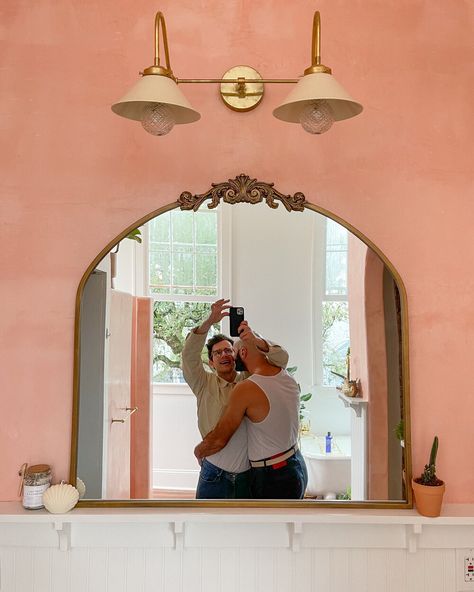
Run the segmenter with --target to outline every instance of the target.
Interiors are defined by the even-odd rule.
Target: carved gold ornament
[[[245,203],[256,204],[264,200],[270,208],[275,209],[280,205],[274,200],[279,200],[289,212],[294,211],[303,211],[306,203],[306,199],[303,193],[298,192],[293,195],[285,195],[276,190],[273,183],[268,183],[251,179],[248,175],[240,174],[234,179],[230,179],[226,182],[216,183],[212,183],[212,188],[205,193],[193,195],[188,191],[184,191],[178,199],[178,203],[181,210],[192,210],[197,211],[202,204],[207,200],[212,200],[208,205],[209,210],[218,206],[221,200],[228,204]]]

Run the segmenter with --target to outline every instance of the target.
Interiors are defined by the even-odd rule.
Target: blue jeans
[[[251,467],[251,493],[253,498],[258,499],[303,499],[308,480],[307,470],[304,459],[299,449],[294,455],[288,458],[285,465],[275,469],[271,466],[255,468]]]
[[[250,470],[240,473],[232,473],[224,470],[214,465],[205,459],[203,459],[196,493],[196,499],[247,499],[251,497],[250,490]]]

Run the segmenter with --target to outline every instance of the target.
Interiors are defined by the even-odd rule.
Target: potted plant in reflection
[[[438,437],[435,436],[433,442],[430,455],[429,462],[425,467],[421,476],[412,480],[412,485],[417,509],[420,514],[431,517],[435,517],[440,515],[441,507],[445,489],[445,483],[436,476],[436,460],[438,449]]]
[[[397,424],[394,429],[394,432],[396,437],[400,442],[400,446],[403,448],[405,446],[404,435],[404,422],[402,418]]]
[[[356,397],[360,396],[360,383],[359,379],[353,380],[351,378],[350,347],[347,349],[346,360],[346,376],[332,370],[330,372],[338,377],[343,379],[343,383],[335,388],[343,393],[342,394],[348,397]]]
[[[312,393],[310,392],[302,394],[300,385],[298,382],[298,387],[300,395],[299,419],[300,421],[300,435],[306,434],[310,434],[310,419],[309,412],[306,408],[305,403],[309,401],[312,397]],[[298,366],[293,366],[286,369],[288,373],[292,376],[294,376]]]

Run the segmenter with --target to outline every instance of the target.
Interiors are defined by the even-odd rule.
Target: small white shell
[[[76,487],[79,492],[79,499],[82,499],[84,496],[86,491],[86,487],[84,482],[79,478],[77,478],[76,481]]]
[[[57,514],[58,513],[65,513],[72,509],[76,504],[79,498],[79,492],[76,488],[69,484],[58,484],[50,487],[43,493],[43,503],[45,507],[49,512]]]

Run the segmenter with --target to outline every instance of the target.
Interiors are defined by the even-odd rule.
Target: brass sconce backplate
[[[220,86],[220,93],[225,104],[231,109],[235,111],[243,112],[252,110],[259,104],[263,97],[264,91],[264,86],[263,82],[246,82],[246,80],[257,81],[262,79],[261,75],[253,68],[248,66],[240,65],[232,68],[225,72],[222,78],[232,80],[230,83],[222,82]]]

